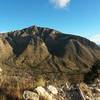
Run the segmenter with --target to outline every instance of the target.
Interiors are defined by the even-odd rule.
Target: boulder
[[[23,99],[26,100],[39,100],[39,95],[37,93],[29,91],[25,90],[27,91],[24,91],[23,95]]]
[[[54,95],[57,95],[58,93],[58,92],[57,88],[51,85],[50,85],[48,86],[47,87],[48,91]]]
[[[38,87],[34,90],[38,93],[39,97],[45,98],[43,99],[45,100],[53,100],[52,97],[53,96],[49,94],[43,87],[40,86]]]

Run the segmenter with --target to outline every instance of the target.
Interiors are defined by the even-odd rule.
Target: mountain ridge
[[[65,49],[71,48],[70,51],[71,51],[72,49],[75,54],[73,55],[77,55],[77,54],[81,53],[80,47],[81,48],[87,53],[91,56],[91,58],[97,54],[95,54],[91,55],[93,52],[92,50],[90,55],[90,53],[89,50],[87,50],[84,46],[84,45],[88,47],[88,46],[93,49],[99,50],[99,47],[93,42],[92,42],[89,40],[80,36],[65,34],[55,30],[47,28],[32,26],[33,27],[26,28],[19,31],[18,30],[13,32],[9,32],[4,34],[5,35],[7,35],[3,37],[8,41],[10,45],[13,49],[13,53],[17,56],[19,56],[27,47],[29,43],[30,45],[30,42],[34,42],[33,45],[38,44],[38,42],[43,43],[47,49],[47,52],[51,53],[50,54],[55,56],[59,58],[60,57],[62,58],[65,54],[63,53],[70,50],[65,50]],[[96,55],[97,59],[99,58]],[[20,49],[22,50],[17,50]],[[15,43],[16,42],[18,43]],[[69,47],[66,47],[67,46]]]

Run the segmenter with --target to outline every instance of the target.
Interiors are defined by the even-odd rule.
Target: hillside
[[[40,84],[44,85],[44,83],[48,81],[53,82],[59,82],[59,80],[61,84],[65,79],[69,80],[69,82],[71,77],[72,79],[73,73],[76,79],[77,75],[81,77],[77,80],[79,81],[83,79],[80,75],[85,73],[89,71],[91,66],[96,60],[100,60],[100,47],[91,41],[85,38],[78,36],[66,34],[60,32],[53,29],[45,28],[34,26],[20,30],[15,31],[1,34],[0,39],[0,68],[2,69],[1,76],[1,91],[2,91],[8,95],[18,96],[19,94],[15,92],[20,90],[17,89],[21,88],[21,92],[26,89],[31,89],[37,86]],[[74,81],[74,80],[70,80],[72,81]]]

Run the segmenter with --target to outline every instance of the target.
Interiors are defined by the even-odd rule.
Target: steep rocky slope
[[[40,84],[44,85],[46,83],[43,81],[55,81],[63,80],[69,78],[69,77],[74,74],[77,78],[77,75],[83,74],[90,70],[91,65],[97,60],[100,60],[100,47],[99,47],[94,43],[90,41],[85,38],[78,36],[71,35],[65,34],[55,30],[47,28],[32,26],[33,27],[25,28],[25,29],[12,32],[5,33],[0,35],[0,64],[2,69],[1,82],[1,90],[2,90],[7,94],[11,93],[10,94],[15,96],[18,95],[16,96],[20,95],[14,91],[19,91],[19,88],[25,89],[30,88],[30,89]],[[81,78],[81,76],[79,80],[80,82]]]

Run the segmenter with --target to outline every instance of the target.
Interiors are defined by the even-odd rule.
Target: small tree
[[[100,60],[98,60],[93,64],[92,69],[93,70],[95,71],[96,69],[96,71],[99,70],[100,70]]]
[[[98,69],[99,71],[100,69],[100,60],[97,60],[92,66],[90,71],[89,72],[85,74],[84,78],[84,82],[88,84],[90,84],[95,81],[95,79],[99,77]]]

